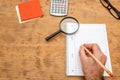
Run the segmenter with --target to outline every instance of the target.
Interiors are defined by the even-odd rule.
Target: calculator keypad
[[[51,7],[51,13],[58,14],[67,14],[67,10],[68,2],[67,0],[52,0]]]

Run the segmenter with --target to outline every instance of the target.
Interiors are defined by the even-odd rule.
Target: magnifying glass
[[[73,34],[78,31],[79,27],[79,22],[77,21],[78,20],[72,17],[66,17],[62,19],[59,24],[60,28],[59,30],[49,36],[45,38],[46,40],[47,41],[48,41],[56,35],[61,32],[62,32],[69,35]],[[69,26],[68,26],[69,22],[70,23],[75,25]]]

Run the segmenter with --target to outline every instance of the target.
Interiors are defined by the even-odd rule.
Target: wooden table
[[[22,24],[19,24],[15,8],[16,5],[21,2],[23,2],[26,0],[0,0],[0,80],[84,80],[83,77],[67,77],[65,73],[66,73],[65,64],[66,64],[65,41],[65,36],[64,34],[60,34],[58,35],[53,39],[49,42],[45,42],[45,37],[57,30],[58,30],[58,26],[59,22],[63,17],[55,17],[50,15],[49,12],[50,4],[50,0],[41,0],[41,4],[44,15],[43,18],[39,18]],[[76,18],[77,18],[80,23],[93,23],[106,24],[109,44],[110,53],[113,71],[115,77],[111,79],[112,78],[105,78],[105,80],[120,80],[120,20],[117,20],[111,16],[109,12],[103,7],[99,1],[100,0],[69,0],[69,7],[68,16],[72,16]],[[120,10],[120,0],[110,0],[114,6]]]

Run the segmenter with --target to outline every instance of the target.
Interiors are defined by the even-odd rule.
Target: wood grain
[[[49,12],[50,4],[50,0],[40,0],[40,3],[42,7],[43,13],[44,14],[43,18],[39,18],[32,21],[26,22],[28,23],[19,24],[18,21],[17,15],[15,9],[15,7],[18,3],[22,2],[27,1],[29,0],[0,0],[0,80],[84,80],[84,78],[82,77],[67,77],[65,74],[66,70],[65,69],[66,60],[65,45],[65,35],[61,33],[49,42],[45,42],[45,37],[57,30],[59,29],[59,21],[64,17],[55,17],[50,15]],[[106,24],[108,37],[110,53],[111,57],[113,72],[115,76],[114,78],[105,78],[105,80],[119,80],[120,78],[120,48],[120,21],[113,18],[107,10],[100,4],[99,0],[69,0],[69,9],[68,16],[72,16],[76,18],[81,23],[102,23]],[[120,1],[118,0],[111,0],[111,1],[120,11]]]

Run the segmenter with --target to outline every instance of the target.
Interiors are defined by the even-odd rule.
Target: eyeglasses
[[[100,1],[105,8],[108,9],[108,10],[113,17],[120,20],[120,11],[119,11],[114,7],[112,5],[109,1],[110,0],[100,0]]]

